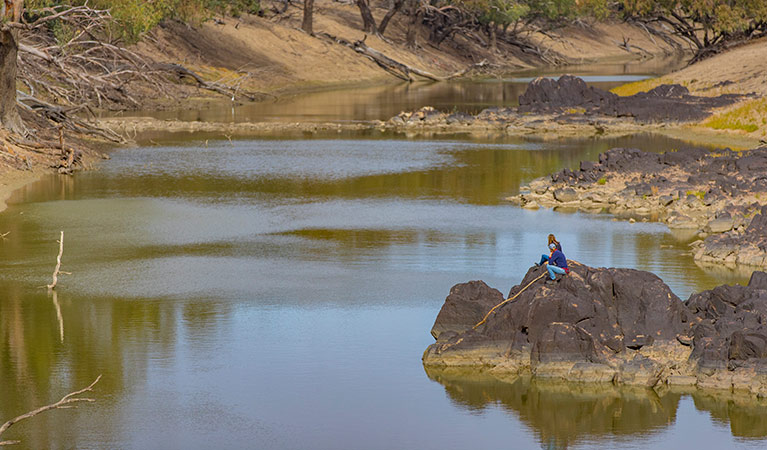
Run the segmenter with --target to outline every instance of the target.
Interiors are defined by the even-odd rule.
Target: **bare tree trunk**
[[[15,31],[11,30],[4,30],[0,32],[0,126],[17,133],[23,133],[23,127],[21,119],[16,108],[16,85],[18,45]]]
[[[2,13],[0,19],[3,23],[0,29],[0,126],[17,133],[24,134],[23,124],[16,108],[16,86],[18,43],[17,31],[7,26],[7,22],[19,22],[23,6],[23,0],[5,0],[2,6]]]
[[[400,11],[400,10],[404,4],[404,0],[394,0],[394,2],[390,9],[382,20],[378,29],[379,33],[383,35],[390,21],[396,13]]]
[[[417,37],[418,25],[422,17],[421,9],[419,8],[420,4],[419,0],[410,0],[409,14],[410,18],[406,34],[406,44],[408,48],[415,50],[417,47]]]
[[[304,0],[304,10],[303,17],[302,28],[307,34],[312,35],[313,33],[313,10],[314,0]]]
[[[378,35],[379,33],[377,29],[376,23],[369,6],[368,0],[356,0],[356,3],[360,10],[361,15],[363,23],[363,31],[373,34]]]
[[[496,26],[495,22],[491,22],[487,25],[487,29],[489,40],[489,49],[493,52],[497,52],[497,35]]]

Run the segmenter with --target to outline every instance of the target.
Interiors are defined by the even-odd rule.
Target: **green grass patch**
[[[705,120],[702,125],[713,129],[724,130],[738,130],[752,133],[764,126],[767,121],[767,98],[761,98],[747,101],[732,109],[715,115]]]
[[[642,80],[625,84],[612,89],[609,91],[620,96],[630,96],[641,92],[645,92],[663,84],[671,83],[671,80],[663,78],[652,78],[650,79]]]
[[[700,199],[703,200],[704,196],[705,196],[705,192],[701,191],[697,191],[689,190],[686,193],[686,195],[694,195]]]
[[[605,177],[602,177],[597,180],[597,184],[601,185],[605,185],[607,180],[606,179]]]

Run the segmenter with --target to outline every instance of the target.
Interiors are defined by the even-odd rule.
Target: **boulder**
[[[563,189],[558,189],[553,192],[553,196],[557,201],[565,203],[570,202],[576,201],[580,198],[577,193],[574,189],[570,188],[561,188]]]
[[[730,231],[733,227],[734,222],[732,217],[726,213],[708,222],[704,229],[705,232],[710,233],[722,233],[728,231]]]
[[[693,339],[693,350],[690,358],[701,367],[723,369],[746,364],[755,365],[767,369],[767,292],[764,288],[767,283],[767,273],[755,272],[747,286],[721,286],[692,295],[685,303],[686,308],[700,321],[692,327]]]
[[[456,333],[465,331],[481,320],[491,308],[504,300],[503,294],[499,291],[488,286],[482,281],[472,281],[456,285],[451,289],[436,319],[431,331],[432,336],[437,340],[443,332],[451,332]]]

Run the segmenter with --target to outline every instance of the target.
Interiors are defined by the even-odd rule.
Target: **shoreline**
[[[40,180],[51,172],[40,169],[36,170],[20,172],[21,171],[7,171],[2,173],[3,179],[2,183],[0,185],[0,215],[6,210],[8,206],[6,202],[16,191],[21,189],[26,186]]]
[[[663,222],[670,230],[683,230],[690,233],[690,238],[697,238],[690,245],[694,260],[703,264],[717,264],[723,267],[750,267],[754,269],[767,266],[767,202],[767,184],[764,180],[764,171],[767,166],[767,146],[762,145],[749,150],[724,150],[712,152],[701,149],[672,150],[658,154],[635,149],[614,148],[600,154],[598,161],[581,161],[579,170],[566,169],[533,180],[521,188],[519,194],[505,199],[525,209],[566,207],[589,213],[608,212],[616,218],[633,222],[638,220]]]
[[[113,131],[136,134],[136,142],[144,143],[153,141],[146,135],[165,134],[170,135],[177,134],[187,137],[198,134],[201,139],[225,140],[235,138],[264,138],[292,133],[300,137],[320,137],[341,133],[368,132],[401,135],[409,138],[418,137],[433,137],[462,135],[479,138],[518,137],[533,137],[545,140],[565,138],[613,137],[645,133],[658,134],[684,141],[691,144],[733,148],[737,150],[752,148],[759,145],[760,140],[749,136],[733,134],[726,131],[709,130],[684,124],[651,124],[621,123],[617,121],[611,125],[606,125],[598,132],[592,124],[558,124],[552,121],[550,127],[540,128],[509,127],[505,124],[441,125],[393,126],[381,120],[352,123],[346,122],[291,122],[287,121],[265,122],[205,122],[201,121],[165,120],[139,116],[133,117],[112,117],[99,119],[100,125]]]

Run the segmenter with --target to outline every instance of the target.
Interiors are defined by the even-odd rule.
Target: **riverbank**
[[[52,39],[43,30],[21,35],[22,55],[35,63],[24,67],[18,86],[22,93],[24,123],[40,144],[35,153],[53,157],[57,152],[57,128],[65,124],[65,138],[69,142],[98,121],[76,116],[92,110],[127,111],[134,110],[185,110],[225,99],[235,105],[333,87],[397,83],[402,81],[360,52],[362,48],[379,53],[406,66],[433,74],[437,79],[446,79],[458,74],[462,76],[485,76],[546,66],[601,61],[628,62],[683,53],[682,41],[675,38],[658,39],[650,34],[647,27],[618,21],[585,23],[525,34],[524,43],[499,39],[494,49],[473,34],[457,33],[437,45],[429,44],[429,29],[421,24],[415,29],[417,46],[408,45],[409,16],[394,15],[384,38],[365,35],[356,5],[323,0],[315,4],[314,35],[300,31],[301,9],[289,3],[285,12],[264,12],[262,16],[244,14],[237,17],[221,17],[193,25],[170,20],[163,23],[133,45],[117,52],[114,73],[108,67],[84,68],[75,65],[67,70],[94,70],[93,79],[121,76],[118,90],[113,83],[104,86],[66,85],[68,79],[61,77],[64,55],[51,54],[38,44]],[[47,163],[34,156],[23,162],[0,160],[0,171],[19,169],[46,167]],[[38,80],[49,76],[65,84],[60,91],[30,87]],[[260,125],[250,130],[232,130],[220,125],[216,131],[258,134],[264,132]],[[382,6],[373,5],[373,15],[380,20],[387,11]],[[78,149],[86,154],[91,146],[85,141]],[[117,127],[130,139],[131,127]],[[132,66],[133,70],[123,71],[124,66]],[[620,46],[630,41],[634,47]],[[119,137],[110,136],[111,141],[120,141]],[[91,135],[98,134],[97,130],[89,129]]]
[[[301,31],[301,8],[290,4],[285,14],[262,17],[244,14],[240,17],[207,22],[194,27],[175,22],[166,22],[135,46],[135,51],[160,62],[182,64],[210,81],[236,82],[241,89],[262,92],[272,96],[282,96],[324,87],[402,81],[367,56],[344,44],[364,40],[365,46],[395,61],[442,78],[461,72],[463,76],[490,76],[547,66],[591,63],[599,61],[629,62],[676,54],[684,55],[683,41],[670,35],[665,39],[653,37],[644,26],[616,20],[578,24],[525,33],[523,46],[499,39],[494,50],[475,34],[459,32],[435,45],[429,41],[429,29],[423,25],[416,28],[416,47],[409,46],[406,39],[411,17],[399,13],[393,17],[383,38],[364,33],[357,5],[322,0],[315,3],[314,36]],[[154,90],[142,96],[145,108],[165,108],[184,107],[188,97],[215,97],[216,94],[197,91],[190,84],[189,89],[177,91],[167,96],[157,96]],[[374,3],[371,11],[378,22],[388,10]],[[624,42],[632,42],[627,49]]]
[[[712,96],[731,93],[746,94],[756,94],[752,97],[717,111],[710,117],[691,128],[705,132],[715,131],[723,135],[741,137],[749,137],[756,140],[767,140],[767,82],[767,70],[762,62],[767,58],[767,38],[762,38],[745,45],[731,49],[708,59],[699,62],[685,68],[657,78],[627,84],[612,91],[620,95],[631,95],[641,91],[646,91],[662,84],[676,83],[685,86],[693,95]]]

